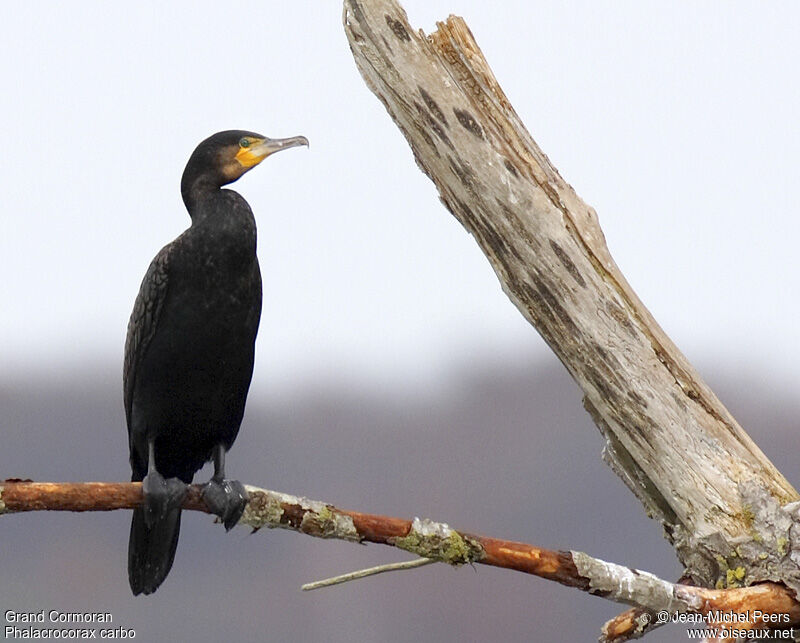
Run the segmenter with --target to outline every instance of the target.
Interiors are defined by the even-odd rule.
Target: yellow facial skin
[[[270,154],[268,146],[264,144],[267,139],[259,139],[248,137],[244,137],[240,142],[240,146],[238,151],[235,156],[236,161],[244,168],[249,169],[253,167],[262,161]]]
[[[273,153],[301,145],[308,146],[308,140],[302,136],[279,139],[265,138],[246,136],[239,140],[238,148],[233,156],[234,161],[226,162],[223,169],[224,175],[233,181],[249,170],[257,165]]]

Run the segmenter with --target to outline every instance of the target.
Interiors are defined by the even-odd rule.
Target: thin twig
[[[437,562],[436,560],[428,558],[420,558],[411,560],[376,566],[305,584],[300,587],[304,591],[308,591],[331,586],[387,572],[417,568]]]
[[[640,638],[650,631],[660,626],[653,613],[640,607],[634,607],[623,612],[604,624],[601,631],[600,643],[623,643],[627,641]]]

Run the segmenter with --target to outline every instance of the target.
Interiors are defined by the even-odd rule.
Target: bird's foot
[[[155,471],[150,471],[142,481],[142,489],[144,497],[144,511],[145,523],[149,529],[160,520],[164,519],[170,510],[182,506],[187,493],[188,487],[185,483],[176,478],[165,479],[162,475]]]
[[[243,485],[238,480],[218,479],[213,478],[202,487],[202,496],[209,510],[220,518],[228,531],[234,527],[241,517],[247,504],[249,497]]]

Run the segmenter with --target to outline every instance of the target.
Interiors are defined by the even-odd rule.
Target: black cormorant
[[[133,512],[128,557],[129,582],[134,595],[154,593],[172,566],[179,533],[181,508],[187,485],[203,464],[213,458],[215,472],[202,491],[206,504],[230,529],[237,523],[247,502],[247,493],[240,482],[224,479],[224,457],[239,432],[254,364],[254,348],[262,304],[261,277],[256,254],[256,223],[248,203],[235,191],[223,189],[274,152],[309,143],[304,137],[272,139],[250,132],[233,130],[218,133],[201,142],[189,160],[180,183],[183,200],[191,218],[191,226],[156,255],[143,280],[128,326],[124,365],[124,399],[128,430],[132,481],[143,481],[144,505]]]

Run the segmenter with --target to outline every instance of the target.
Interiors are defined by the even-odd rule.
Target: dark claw
[[[216,480],[212,479],[203,486],[202,495],[208,509],[220,518],[228,531],[237,524],[243,513],[248,501],[248,495],[242,484],[236,480]]]
[[[186,484],[176,478],[164,479],[158,472],[149,472],[142,481],[142,487],[144,498],[144,514],[146,526],[150,529],[158,522],[164,519],[170,510],[182,506],[188,489]]]

